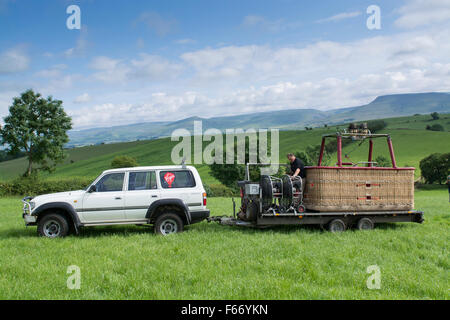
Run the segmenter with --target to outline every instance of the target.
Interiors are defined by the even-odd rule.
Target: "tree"
[[[376,157],[375,162],[377,163],[377,167],[390,167],[392,166],[392,162],[384,156],[382,155]]]
[[[438,124],[434,124],[431,126],[428,125],[426,128],[427,130],[436,131],[444,131],[444,129],[442,125]]]
[[[435,112],[431,113],[431,116],[433,120],[438,120],[440,118],[439,113]]]
[[[40,93],[36,93],[30,89],[13,99],[13,103],[9,110],[9,114],[4,120],[4,127],[0,128],[1,144],[7,146],[7,150],[9,154],[16,154],[23,151],[28,159],[28,165],[27,170],[24,175],[29,176],[35,171],[42,170],[51,171],[57,163],[62,161],[65,157],[64,146],[69,140],[66,132],[72,128],[71,118],[65,112],[62,105],[63,101],[55,100],[50,96],[46,99],[42,98]],[[34,163],[41,166],[38,168],[33,168]]]
[[[19,152],[15,154],[8,154],[8,152],[4,150],[0,150],[0,162],[12,160],[18,158],[23,157],[26,155],[22,152]]]
[[[132,157],[124,155],[120,156],[117,156],[112,160],[111,165],[112,168],[121,168],[134,167],[138,166],[138,163],[136,159]]]
[[[368,129],[373,133],[383,130],[387,125],[387,123],[383,120],[373,120],[367,122]]]
[[[246,179],[246,165],[242,164],[238,164],[238,143],[234,141],[234,160],[232,164],[226,164],[226,156],[224,153],[223,163],[219,164],[215,162],[209,166],[210,170],[212,176],[218,180],[224,185],[228,187],[233,190],[238,190],[237,182]],[[250,181],[259,181],[261,174],[261,166],[251,165],[249,167]],[[249,147],[246,141],[244,146],[245,150],[245,156],[244,163],[248,163],[250,159]],[[278,172],[273,175],[280,177],[284,174],[286,174],[286,167],[279,165]],[[268,141],[267,147],[269,151],[271,147],[270,141]],[[259,155],[257,161],[261,162]]]
[[[420,161],[420,168],[422,177],[424,178],[426,183],[431,184],[437,182],[440,184],[444,182],[450,173],[450,153],[443,154],[435,153],[425,158]]]
[[[310,166],[314,165],[313,161],[307,152],[303,151],[298,151],[294,153],[295,157],[300,159],[303,163],[306,166]]]

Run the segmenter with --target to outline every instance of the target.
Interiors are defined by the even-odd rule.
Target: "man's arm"
[[[300,172],[300,168],[297,168],[293,175],[293,177],[294,177],[298,176]]]

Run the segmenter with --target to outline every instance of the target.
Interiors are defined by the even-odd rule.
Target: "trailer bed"
[[[262,214],[257,217],[256,221],[244,221],[232,216],[218,216],[208,218],[208,222],[217,222],[222,225],[252,227],[265,227],[279,225],[318,225],[323,226],[335,219],[341,219],[349,226],[354,225],[360,218],[369,218],[373,223],[408,222],[422,223],[424,220],[422,211],[412,210],[410,211],[383,211],[361,212],[306,212],[299,214],[282,213],[276,214]]]

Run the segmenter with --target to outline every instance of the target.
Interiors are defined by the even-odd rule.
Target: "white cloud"
[[[85,93],[75,98],[74,103],[78,104],[90,102],[91,100],[91,98],[89,94],[87,93]]]
[[[399,27],[412,29],[420,26],[435,25],[441,23],[445,23],[450,21],[450,0],[413,0],[408,2],[398,10],[400,17],[394,23]]]
[[[146,25],[149,29],[155,32],[158,36],[163,37],[172,32],[176,29],[177,25],[177,20],[163,17],[158,13],[153,11],[144,12],[138,17],[134,23],[134,25],[138,25],[142,23]]]
[[[90,61],[91,74],[84,77],[74,74],[65,74],[62,67],[55,66],[38,71],[35,75],[49,79],[44,88],[41,79],[36,87],[41,92],[50,92],[65,100],[74,119],[76,129],[148,121],[175,120],[195,115],[205,117],[297,108],[312,108],[326,109],[366,104],[379,95],[410,92],[450,91],[450,28],[444,28],[439,23],[419,30],[408,29],[396,34],[370,37],[348,42],[318,41],[303,45],[272,46],[268,45],[231,45],[190,50],[175,58],[170,58],[148,53],[136,54],[130,57],[97,56]],[[8,56],[8,63],[0,63],[0,70],[6,66],[11,70],[25,70],[29,64],[27,56],[15,59],[1,52],[0,57]],[[244,27],[268,28],[267,19],[256,15],[246,17],[243,23]],[[83,94],[75,98],[68,92],[70,99],[64,99],[64,90],[74,89]],[[337,15],[331,21],[337,21],[358,15],[347,13],[346,17]],[[0,87],[0,99],[8,100],[3,93],[12,91]],[[413,9],[403,9],[401,18],[410,15]],[[91,92],[95,88],[95,104],[87,92]],[[177,43],[190,43],[185,38]],[[279,27],[286,28],[285,24],[280,22]],[[70,106],[70,102],[83,104]]]
[[[67,65],[63,64],[60,64],[52,66],[50,68],[41,70],[35,73],[35,76],[45,78],[54,78],[59,77],[62,75],[62,71],[67,68]]]
[[[75,46],[64,51],[64,55],[66,58],[70,58],[76,56],[81,56],[85,55],[88,45],[88,39],[87,41],[88,34],[87,27],[88,26],[84,25],[81,28],[80,33],[76,41]]]
[[[20,72],[27,70],[29,66],[30,59],[23,49],[18,47],[1,52],[0,55],[0,74],[4,74]]]
[[[144,79],[158,81],[172,79],[179,75],[182,69],[180,64],[170,62],[170,61],[160,56],[141,53],[137,58],[129,60],[120,60],[102,56],[94,58],[90,65],[91,69],[92,68],[98,71],[93,75],[95,79],[108,83],[124,83],[129,80]]]
[[[102,81],[106,83],[123,83],[126,79],[127,75],[130,69],[122,63],[121,60],[111,58],[103,56],[99,56],[94,58],[90,64],[90,68],[98,71],[93,74],[93,77],[96,79]]]
[[[332,22],[336,22],[347,19],[357,17],[361,15],[361,12],[359,11],[356,11],[352,12],[346,12],[337,14],[327,18],[321,19],[316,21],[317,23]]]
[[[114,59],[104,56],[98,56],[93,59],[90,64],[90,67],[97,70],[107,70],[114,69],[119,64],[120,60],[116,59]]]
[[[184,45],[191,44],[195,44],[196,42],[195,40],[188,38],[183,38],[185,39],[180,39],[175,41],[176,44]]]
[[[262,16],[258,15],[248,15],[243,18],[242,26],[249,28],[258,28],[258,30],[263,29],[273,33],[279,32],[287,29],[298,28],[301,24],[298,22],[287,22],[283,19],[270,20]]]
[[[134,59],[130,61],[130,65],[132,70],[129,74],[131,78],[136,78],[134,77],[143,78],[157,80],[172,79],[179,75],[182,69],[182,66],[176,63],[173,63],[166,59],[160,56],[141,53],[138,59]]]
[[[145,42],[142,38],[138,38],[136,42],[136,44],[138,48],[142,48],[145,47]]]
[[[450,30],[444,29],[432,32],[407,32],[389,36],[378,36],[345,43],[321,41],[301,47],[292,46],[276,48],[268,46],[230,46],[218,48],[209,48],[183,53],[178,63],[155,55],[141,54],[132,60],[120,60],[103,57],[96,60],[91,66],[111,77],[118,70],[124,70],[124,83],[143,78],[158,84],[159,90],[155,92],[150,85],[137,88],[131,84],[132,94],[119,93],[110,100],[115,102],[82,109],[73,115],[77,126],[100,126],[147,121],[175,120],[194,115],[205,117],[297,108],[312,108],[327,109],[366,104],[379,95],[411,92],[450,91]],[[181,85],[174,90],[173,81],[167,74],[176,74],[175,80],[181,81]],[[101,112],[101,118],[96,117]]]

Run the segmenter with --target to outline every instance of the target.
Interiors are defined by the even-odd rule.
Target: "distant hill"
[[[175,129],[184,128],[192,131],[194,121],[202,120],[204,130],[211,128],[216,128],[222,130],[229,128],[278,128],[284,130],[297,130],[302,129],[306,126],[311,127],[317,127],[325,125],[334,125],[356,121],[406,116],[417,114],[428,114],[432,112],[450,113],[450,93],[414,93],[412,94],[401,94],[380,96],[367,105],[322,111],[314,109],[292,109],[288,110],[247,114],[232,116],[207,118],[193,117],[173,122],[155,122],[141,123],[105,128],[96,128],[69,132],[70,141],[68,146],[80,146],[94,144],[153,139],[170,136]]]

